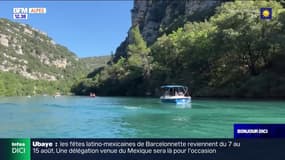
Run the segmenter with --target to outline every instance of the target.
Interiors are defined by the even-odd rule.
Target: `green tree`
[[[4,83],[2,79],[0,79],[0,96],[5,94],[5,88]]]
[[[147,46],[145,41],[140,33],[139,28],[138,26],[133,26],[130,32],[129,39],[130,37],[130,43],[127,48],[128,60],[128,64],[134,72],[142,72],[142,74],[144,77],[148,77],[150,76],[151,68],[151,63],[150,50]]]
[[[220,51],[224,54],[229,56],[236,57],[243,66],[247,68],[251,75],[257,75],[263,67],[269,64],[271,59],[273,55],[277,53],[279,41],[278,38],[278,33],[280,33],[282,25],[278,19],[282,9],[282,6],[277,2],[272,1],[268,2],[264,1],[249,1],[245,3],[241,1],[232,2],[226,3],[219,8],[217,14],[210,20],[217,25],[218,34],[218,38],[221,45]],[[273,13],[273,19],[268,21],[260,19],[259,9],[266,6],[272,7]]]

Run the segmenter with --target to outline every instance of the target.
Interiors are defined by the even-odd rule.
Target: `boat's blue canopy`
[[[164,85],[160,87],[163,88],[183,88],[187,86],[179,85]]]

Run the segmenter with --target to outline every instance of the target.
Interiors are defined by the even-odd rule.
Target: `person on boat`
[[[170,95],[169,91],[166,91],[164,96],[169,96]]]

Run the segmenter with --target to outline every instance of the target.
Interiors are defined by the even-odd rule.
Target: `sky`
[[[33,27],[47,33],[55,42],[64,46],[65,46],[79,57],[89,57],[93,56],[110,55],[111,51],[115,52],[116,49],[125,38],[131,25],[131,10],[133,6],[133,0],[119,1],[95,1],[48,1],[44,2],[34,1],[0,1],[0,18],[6,18],[16,22],[28,24]],[[27,20],[13,20],[13,8],[23,8],[46,8],[47,12],[46,14],[29,14]]]

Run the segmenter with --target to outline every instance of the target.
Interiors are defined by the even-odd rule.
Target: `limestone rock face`
[[[8,36],[3,34],[0,34],[0,44],[6,47],[9,47],[9,43]]]
[[[198,0],[187,0],[185,4],[185,12],[186,16],[190,16],[194,14],[195,12],[199,11],[203,11],[208,9],[214,6],[216,6],[220,4],[221,3],[220,1],[210,0],[206,1]]]
[[[180,27],[188,21],[196,21],[203,20],[207,18],[214,13],[215,8],[223,2],[218,0],[134,0],[134,4],[131,14],[132,26],[138,25],[140,29],[142,36],[149,46],[161,35],[165,33],[168,34]],[[126,48],[129,42],[129,35],[121,44],[117,49],[115,54],[114,61],[118,60],[122,56],[126,56]]]
[[[54,65],[58,68],[66,68],[66,67],[68,63],[67,64],[67,59],[58,59],[54,61],[53,60],[53,65]]]
[[[28,79],[37,80],[41,80],[54,81],[64,79],[66,75],[73,75],[74,70],[76,70],[79,65],[78,57],[71,52],[66,48],[58,44],[52,39],[44,32],[24,24],[12,22],[6,19],[0,18],[0,72],[9,72],[13,73],[18,74]]]

